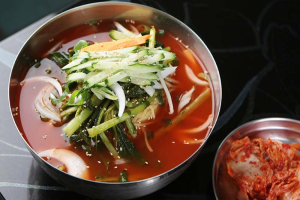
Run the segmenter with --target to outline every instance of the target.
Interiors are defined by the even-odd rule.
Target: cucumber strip
[[[171,60],[176,58],[176,54],[174,53],[163,50],[156,48],[157,49],[152,49],[151,48],[150,53],[157,54],[162,54],[160,53],[164,54],[165,57],[161,60]]]
[[[124,39],[129,37],[127,34],[120,32],[116,30],[112,30],[109,32],[109,36],[114,40]]]
[[[88,51],[82,52],[87,54],[90,56],[87,58],[108,58],[112,57],[125,58],[126,56],[134,54],[138,49],[140,47],[136,46],[131,46],[133,47],[129,47],[115,50],[109,51]],[[86,55],[84,55],[82,56],[86,57]]]
[[[87,75],[86,74],[82,72],[77,72],[79,73],[73,73],[67,76],[67,80],[68,82],[72,82],[80,80],[84,80]]]
[[[128,76],[127,73],[124,72],[124,71],[120,71],[122,72],[119,72],[110,77],[108,77],[108,78],[104,80],[105,84],[105,85],[109,86],[124,78]]]
[[[160,61],[164,59],[165,57],[163,53],[159,53],[161,54],[155,54],[147,57],[138,63],[141,63],[152,64]]]
[[[150,36],[149,41],[149,49],[153,49],[155,46],[155,37],[156,31],[154,27],[153,25],[150,31],[151,38]]]
[[[83,68],[91,67],[95,62],[96,64],[97,60],[92,60],[87,62],[86,62],[82,64],[80,64],[71,68],[68,68],[68,72],[71,73],[69,72],[75,71],[81,69],[85,69]]]
[[[130,82],[130,77],[128,76],[124,78],[119,80],[119,82],[123,82],[126,83]]]
[[[113,92],[108,89],[104,87],[97,87],[90,89],[94,92],[92,93],[96,93],[100,94],[106,98],[112,100],[117,100],[118,98]]]
[[[132,64],[127,67],[127,71],[129,71],[139,73],[143,73],[156,72],[163,71],[164,69],[161,65],[157,65],[143,64]]]
[[[81,59],[90,58],[90,56],[88,52],[81,52],[79,53],[78,53],[76,57],[75,56],[74,60]]]
[[[127,62],[129,64],[131,62],[133,62],[148,54],[148,50],[146,49],[143,50],[128,57],[122,60],[122,62]]]
[[[81,64],[84,60],[85,62],[85,59],[77,59],[73,61],[62,68],[62,70],[66,70],[74,67]]]
[[[158,77],[154,72],[146,73],[135,73],[131,71],[126,71],[126,72],[128,75],[129,76],[136,78],[142,78],[152,80],[157,80],[158,78]]]
[[[128,63],[124,62],[108,62],[104,61],[106,62],[100,62],[93,64],[92,68],[94,69],[98,69],[102,70],[106,69],[117,68],[124,69],[127,64],[128,66]]]
[[[112,68],[114,69],[110,69],[104,70],[93,76],[83,83],[88,87],[92,87],[95,84],[99,82],[101,82],[109,76],[111,76],[118,72],[119,71],[121,70],[117,68]]]
[[[85,81],[92,77],[93,76],[99,73],[100,72],[91,72],[87,74],[84,80]]]
[[[150,80],[141,78],[131,77],[130,76],[131,82],[132,83],[134,83],[132,84],[143,86],[143,87],[148,86],[154,85],[154,83]]]
[[[103,97],[102,93],[100,93],[98,89],[100,88],[92,88],[91,90],[94,94],[95,95],[101,100],[102,100],[104,99],[104,95]]]

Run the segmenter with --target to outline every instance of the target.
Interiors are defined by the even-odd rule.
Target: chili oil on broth
[[[156,139],[155,132],[166,126],[166,121],[171,120],[178,114],[177,110],[179,102],[177,98],[185,92],[190,90],[195,84],[188,78],[184,68],[185,64],[189,65],[193,70],[195,74],[203,72],[203,69],[199,62],[195,63],[190,61],[183,52],[186,48],[178,39],[166,32],[164,36],[157,36],[157,39],[165,45],[171,47],[171,51],[175,53],[179,61],[178,67],[174,76],[171,77],[179,82],[173,86],[177,88],[171,94],[175,112],[170,116],[169,109],[166,99],[164,106],[160,107],[155,119],[153,123],[144,128],[149,132],[154,132],[154,138],[148,138],[149,143],[153,150],[151,153],[146,146],[144,135],[141,131],[138,131],[138,136],[134,139],[127,133],[128,137],[145,158],[148,164],[142,165],[132,162],[121,164],[115,164],[113,158],[105,148],[95,154],[95,150],[91,156],[87,156],[86,152],[78,145],[71,144],[64,136],[62,129],[64,125],[52,124],[41,120],[39,113],[36,112],[34,105],[35,99],[40,90],[49,84],[42,82],[26,82],[23,86],[19,86],[19,91],[17,95],[19,98],[19,117],[20,121],[16,120],[19,128],[28,144],[37,152],[49,149],[56,148],[68,149],[78,154],[85,162],[89,168],[89,175],[88,179],[93,180],[98,176],[107,177],[114,181],[124,169],[127,169],[128,177],[129,181],[140,180],[161,174],[175,167],[184,161],[189,157],[198,149],[201,144],[196,142],[205,138],[208,130],[193,134],[185,133],[184,130],[197,127],[206,120],[212,112],[212,96],[207,100],[187,117],[160,137]],[[106,20],[94,25],[85,24],[66,30],[52,39],[50,43],[54,43],[46,47],[42,48],[37,57],[47,55],[49,50],[57,42],[64,41],[57,50],[61,52],[66,52],[76,44],[81,39],[93,42],[100,42],[111,41],[108,34],[110,30],[115,29],[110,20]],[[24,79],[40,75],[58,78],[61,83],[65,83],[65,73],[52,61],[47,58],[42,58],[40,68],[30,67]],[[207,87],[197,85],[192,97],[191,102],[203,92]],[[54,159],[46,160],[56,167],[63,165]],[[51,73],[46,75],[45,71],[51,67]],[[110,162],[108,168],[103,162]]]

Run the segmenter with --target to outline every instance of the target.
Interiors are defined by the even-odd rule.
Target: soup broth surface
[[[67,149],[76,153],[84,160],[88,167],[89,171],[88,179],[93,180],[100,180],[99,177],[103,177],[107,180],[117,181],[117,178],[123,170],[127,170],[129,181],[135,181],[155,176],[163,173],[175,167],[187,159],[198,149],[208,132],[207,128],[200,132],[191,134],[185,132],[185,130],[197,127],[206,121],[208,116],[212,114],[212,106],[213,102],[211,97],[195,110],[193,113],[159,137],[154,136],[156,131],[167,126],[171,126],[172,119],[179,114],[177,110],[180,97],[194,86],[196,88],[192,96],[191,102],[203,92],[207,88],[196,84],[188,78],[185,69],[186,64],[191,67],[195,75],[205,72],[199,62],[192,61],[184,52],[187,48],[179,39],[169,33],[165,33],[164,36],[157,36],[157,40],[163,43],[165,47],[170,47],[171,51],[175,53],[179,61],[175,76],[170,76],[178,82],[173,84],[175,90],[171,92],[172,99],[175,111],[171,116],[166,98],[164,106],[160,106],[155,118],[151,124],[144,127],[148,135],[149,144],[152,148],[154,152],[150,152],[145,143],[145,136],[143,132],[138,129],[138,136],[134,139],[128,134],[126,134],[147,161],[144,166],[134,162],[116,163],[104,146],[99,152],[94,150],[89,157],[80,145],[70,143],[68,138],[64,134],[62,129],[67,124],[52,123],[42,120],[34,105],[35,100],[39,92],[49,84],[41,81],[26,82],[23,86],[19,86],[16,96],[19,100],[18,104],[19,110],[19,114],[16,118],[17,124],[24,137],[30,146],[38,153],[45,150],[54,148]],[[85,24],[66,30],[49,41],[49,45],[42,48],[36,56],[41,59],[41,65],[37,68],[33,67],[29,67],[24,79],[36,76],[44,76],[55,77],[62,84],[66,82],[66,75],[57,64],[49,59],[49,50],[55,45],[60,44],[59,48],[55,50],[62,52],[68,52],[80,39],[92,42],[99,42],[112,41],[108,34],[110,30],[115,29],[111,20],[105,20],[93,25]],[[45,159],[57,168],[63,164],[52,158]],[[52,71],[48,74],[44,72],[48,70]],[[137,26],[137,23],[131,25]],[[195,57],[196,61],[199,59]]]

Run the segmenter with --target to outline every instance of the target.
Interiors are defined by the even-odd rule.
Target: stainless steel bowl
[[[224,139],[219,148],[216,154],[213,167],[213,186],[215,195],[218,200],[236,199],[236,195],[237,189],[234,183],[230,178],[226,179],[226,184],[230,185],[231,190],[225,189],[224,185],[224,181],[221,177],[227,176],[223,170],[227,168],[224,164],[224,158],[226,158],[232,143],[237,140],[248,136],[251,140],[257,138],[277,140],[288,144],[300,143],[300,121],[284,118],[266,118],[246,123],[233,131]]]
[[[28,62],[34,59],[35,53],[43,46],[49,44],[49,40],[66,29],[94,20],[109,19],[130,19],[154,25],[158,27],[162,27],[168,32],[180,38],[184,44],[188,45],[191,50],[200,58],[205,68],[209,73],[211,80],[211,86],[213,90],[213,125],[215,125],[219,112],[221,104],[221,82],[217,66],[209,50],[200,38],[189,28],[185,24],[171,16],[158,10],[149,7],[131,3],[115,2],[105,2],[86,5],[69,10],[53,18],[38,29],[28,40],[22,48],[15,61],[11,74],[9,88],[10,107],[16,107],[18,102],[14,97],[20,78],[24,71],[28,66]],[[55,168],[40,158],[28,144],[24,140],[29,150],[35,159],[46,172],[58,182],[72,190],[90,197],[99,198],[111,198],[120,199],[129,198],[129,199],[149,194],[167,185],[181,174],[192,162],[200,152],[203,145],[192,155],[182,163],[176,167],[164,173],[154,177],[140,181],[125,183],[102,183],[81,179],[67,174]]]

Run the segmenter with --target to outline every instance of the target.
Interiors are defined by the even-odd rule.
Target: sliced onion
[[[154,85],[152,87],[155,89],[162,89],[163,88],[162,85],[157,81],[155,80],[153,81]]]
[[[208,86],[209,85],[207,81],[200,80],[197,76],[196,78],[196,76],[192,70],[188,65],[185,65],[186,72],[188,77],[189,77],[189,79],[196,83],[196,84],[204,86]]]
[[[114,24],[117,28],[117,30],[121,32],[130,36],[135,36],[135,34],[131,32],[119,23],[115,21],[114,20]]]
[[[193,91],[194,93],[195,87],[193,86],[189,91],[184,94],[180,100],[178,107],[178,112],[180,112],[182,108],[188,104],[190,102]]]
[[[42,98],[42,100],[45,106],[51,111],[55,113],[59,113],[59,109],[58,111],[57,107],[54,106],[51,101],[50,98],[49,98],[52,93],[52,91],[55,89],[51,86],[49,87],[47,87],[44,91],[44,89],[39,93],[43,93]]]
[[[174,110],[171,96],[169,91],[163,78],[161,72],[157,72],[157,74],[159,78],[161,83],[164,90],[165,91],[169,106],[169,110],[170,110],[169,114],[173,114],[174,112]]]
[[[173,74],[175,71],[177,67],[166,67],[161,73],[163,78],[165,78],[171,74]]]
[[[122,88],[118,83],[114,83],[113,85],[109,86],[115,93],[118,97],[119,107],[118,115],[120,118],[123,114],[125,109],[126,99],[125,101],[125,96],[124,92]]]
[[[35,101],[35,106],[37,110],[40,114],[41,116],[60,122],[61,120],[60,115],[58,110],[55,106],[54,107],[50,101],[49,97],[51,92],[54,89],[51,87],[46,87],[48,88],[43,88],[39,93]]]
[[[138,32],[137,28],[130,24],[129,25],[129,26],[134,34],[139,35],[139,30]]]
[[[207,119],[203,124],[198,127],[192,129],[188,129],[183,132],[192,133],[196,133],[200,132],[204,130],[211,125],[213,117],[212,119],[212,115],[209,115]]]
[[[152,97],[155,92],[155,89],[151,86],[145,86],[147,87],[142,87],[142,89],[144,89],[147,94]]]
[[[61,97],[62,93],[62,88],[60,83],[55,79],[50,77],[44,76],[38,76],[30,78],[24,80],[20,83],[21,85],[28,81],[33,81],[35,80],[44,81],[51,84],[52,85],[53,85],[58,92]]]
[[[68,173],[74,176],[85,178],[87,177],[87,167],[85,163],[81,158],[80,156],[79,156],[75,153],[69,150],[63,149],[49,149],[44,151],[43,151],[38,154],[41,157],[48,157],[56,159],[65,165]]]

